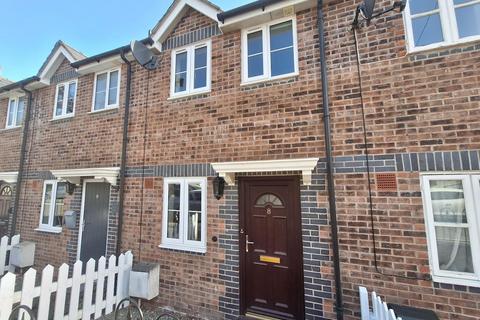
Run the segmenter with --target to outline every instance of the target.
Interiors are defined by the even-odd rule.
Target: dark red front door
[[[255,313],[283,319],[304,319],[301,226],[299,195],[299,180],[295,177],[276,177],[268,178],[261,178],[246,178],[240,179],[240,210],[241,214],[240,223],[241,281],[241,308],[243,313]]]

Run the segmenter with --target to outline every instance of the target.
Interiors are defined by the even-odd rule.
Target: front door
[[[241,310],[243,314],[251,314],[263,315],[281,319],[304,319],[302,249],[299,185],[299,179],[295,177],[263,177],[259,178],[240,178],[240,220]]]
[[[83,222],[83,229],[81,239],[80,258],[83,262],[87,262],[90,258],[97,259],[106,255],[107,227],[108,221],[109,202],[110,190],[110,184],[101,182],[84,182],[84,189]]]
[[[0,238],[8,234],[8,230],[9,216],[12,208],[13,202],[12,200],[13,196],[13,188],[9,185],[4,185],[0,187]]]

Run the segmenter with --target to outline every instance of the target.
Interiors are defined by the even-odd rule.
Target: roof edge
[[[0,89],[0,93],[6,92],[11,90],[23,87],[34,82],[36,82],[40,80],[41,79],[37,76],[33,76],[10,84],[2,87]]]

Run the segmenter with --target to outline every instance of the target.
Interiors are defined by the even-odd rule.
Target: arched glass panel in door
[[[12,186],[6,185],[8,186],[3,186],[0,191],[0,196],[11,196],[13,195],[13,191],[11,187]]]
[[[257,200],[255,204],[256,207],[264,207],[268,205],[278,208],[282,208],[285,206],[284,205],[281,199],[275,195],[270,193],[266,193],[266,194],[261,195]]]

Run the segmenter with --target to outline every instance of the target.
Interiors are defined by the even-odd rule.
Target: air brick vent
[[[382,191],[397,191],[397,185],[396,174],[394,173],[379,173],[377,174],[376,175],[376,182],[377,190]]]

